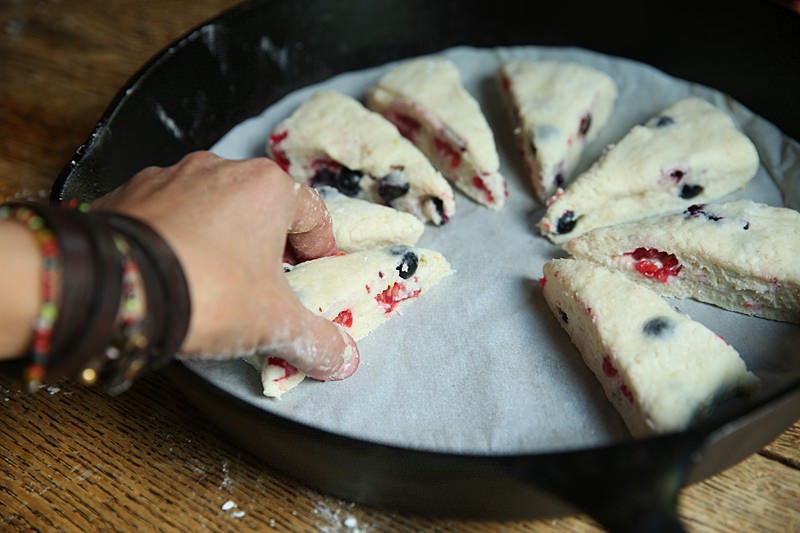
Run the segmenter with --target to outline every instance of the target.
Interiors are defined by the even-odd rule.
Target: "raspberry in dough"
[[[551,197],[546,213],[538,224],[540,232],[554,243],[560,243],[595,228],[635,220],[662,213],[684,209],[690,205],[715,200],[742,187],[757,173],[759,161],[757,152],[751,141],[738,130],[729,116],[706,101],[692,97],[680,101],[653,117],[644,125],[636,125],[615,145],[609,146],[601,157],[585,172],[580,175],[561,193]]]
[[[314,186],[333,186],[345,195],[387,205],[437,225],[445,223],[455,212],[453,192],[449,184],[416,147],[398,133],[396,128],[379,114],[371,112],[351,97],[332,91],[323,91],[314,95],[274,129],[268,140],[267,149],[274,160],[298,182]]]
[[[391,247],[317,259],[299,264],[285,274],[289,284],[302,303],[311,311],[338,324],[358,341],[427,292],[452,272],[449,263],[440,253],[427,249],[399,245]],[[301,382],[305,375],[278,357],[259,357],[264,395],[271,397],[279,397]]]
[[[566,243],[564,249],[575,257],[593,261],[624,273],[631,279],[644,283],[663,295],[700,300],[729,310],[765,318],[800,323],[800,213],[791,209],[770,206],[746,200],[727,203],[692,205],[683,212],[647,218],[637,222],[595,229]]]
[[[579,160],[584,145],[594,139],[610,117],[617,95],[616,85],[610,77],[601,71],[574,63],[553,61],[532,62],[512,61],[502,66],[499,72],[501,86],[511,108],[515,127],[514,134],[536,196],[543,202],[565,186]]]
[[[334,188],[327,186],[316,188],[330,213],[337,247],[340,251],[347,252],[386,247],[397,244],[414,245],[424,231],[424,224],[411,214],[399,211],[390,207],[350,197],[340,193]]]
[[[654,292],[619,273],[587,261],[568,259],[555,259],[546,263],[540,284],[545,298],[560,325],[564,328],[634,437],[685,429],[694,420],[701,417],[718,400],[732,394],[752,391],[759,381],[746,367],[736,351],[719,336],[676,310]]]
[[[498,210],[504,205],[507,192],[505,180],[499,172],[499,161],[492,132],[477,102],[462,86],[458,69],[452,62],[442,56],[428,56],[400,64],[384,76],[368,91],[367,105],[393,122],[401,133],[419,147],[442,173],[460,190],[475,201]]]

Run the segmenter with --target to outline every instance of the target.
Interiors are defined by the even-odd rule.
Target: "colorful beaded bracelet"
[[[23,373],[23,378],[30,391],[38,389],[43,383],[47,359],[50,352],[54,324],[58,317],[58,293],[61,257],[59,248],[54,233],[45,224],[44,219],[31,208],[21,205],[7,206],[0,206],[0,220],[15,220],[25,225],[32,233],[42,255],[41,286],[41,304],[33,328],[33,337],[30,350],[30,360]]]
[[[146,370],[149,356],[148,351],[152,334],[151,320],[147,319],[147,299],[144,286],[144,278],[127,239],[121,235],[115,234],[114,243],[120,253],[126,258],[123,270],[123,283],[122,296],[117,316],[117,328],[109,344],[94,366],[89,366],[81,372],[81,381],[86,384],[102,383],[109,393],[116,394],[127,389],[141,372]]]
[[[177,258],[161,235],[140,220],[125,215],[114,213],[95,213],[103,216],[110,226],[127,238],[136,259],[136,252],[141,254],[137,261],[143,278],[148,304],[148,315],[160,316],[149,348],[151,364],[156,367],[164,365],[179,349],[188,331],[191,312],[191,305],[188,284],[181,265]],[[154,278],[156,282],[147,282],[149,277]]]

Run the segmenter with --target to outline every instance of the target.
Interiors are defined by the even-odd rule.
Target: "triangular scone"
[[[390,207],[350,197],[340,193],[335,188],[325,186],[317,189],[331,216],[334,233],[338,250],[345,252],[351,252],[369,249],[381,248],[397,244],[414,245],[424,231],[424,224],[409,213],[402,212]]]
[[[676,310],[654,292],[619,273],[587,261],[557,258],[546,263],[540,284],[545,298],[556,318],[581,353],[584,361],[601,383],[608,398],[621,415],[632,434],[638,437],[650,434],[682,430],[712,406],[713,402],[732,393],[753,389],[759,380],[750,373],[736,351],[719,336]]]
[[[601,71],[574,63],[553,61],[532,62],[512,61],[502,66],[499,72],[501,85],[512,109],[515,126],[514,133],[535,193],[542,202],[565,186],[567,181],[578,162],[584,145],[594,139],[610,117],[617,95],[616,85],[610,77]]]
[[[453,192],[450,185],[415,146],[400,135],[395,127],[380,115],[370,111],[353,98],[333,91],[323,91],[314,95],[275,128],[268,141],[268,150],[276,162],[297,181],[314,186],[332,186],[349,196],[387,205],[438,225],[446,222],[455,212]]]
[[[429,56],[403,63],[389,72],[368,92],[367,105],[393,122],[402,134],[416,144],[454,185],[472,199],[491,208],[499,209],[503,206],[507,193],[505,180],[499,172],[499,161],[492,132],[476,100],[462,87],[457,67],[445,57]]]
[[[683,212],[650,218],[631,223],[596,229],[569,241],[564,247],[573,256],[594,261],[625,273],[631,278],[645,283],[663,295],[692,298],[727,309],[761,317],[800,323],[800,213],[791,209],[769,206],[745,200],[730,203],[693,205]]]
[[[416,299],[426,293],[442,279],[452,273],[449,263],[439,252],[426,249],[399,245],[382,249],[357,252],[345,255],[327,257],[299,264],[286,274],[289,284],[302,303],[311,311],[340,325],[357,341],[361,339]],[[299,383],[306,376],[278,357],[264,358],[262,370],[262,382],[265,396],[279,397]]]
[[[720,197],[744,186],[756,173],[759,161],[756,149],[749,139],[738,130],[729,116],[706,101],[696,98],[687,98],[666,109],[643,125],[634,126],[618,144],[610,146],[594,164],[571,183],[562,194],[554,196],[545,214],[538,224],[541,233],[555,243],[560,243],[592,229],[685,208],[694,203],[703,203]]]

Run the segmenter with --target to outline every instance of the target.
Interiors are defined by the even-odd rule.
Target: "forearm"
[[[0,308],[0,360],[21,356],[30,340],[40,298],[40,253],[30,231],[17,222],[0,221],[0,257],[2,257],[2,267],[0,277],[0,297],[2,301]]]

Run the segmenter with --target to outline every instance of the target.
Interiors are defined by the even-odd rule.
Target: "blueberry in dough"
[[[680,197],[686,199],[690,199],[695,197],[702,193],[704,189],[701,185],[692,185],[686,184],[681,187],[680,193]]]
[[[649,337],[665,337],[672,333],[674,326],[672,321],[665,317],[656,317],[649,320],[644,324],[643,329],[644,334]]]
[[[403,256],[401,262],[396,268],[398,270],[399,274],[402,279],[408,279],[416,273],[419,261],[417,255],[412,251],[407,251]]]
[[[338,171],[328,168],[322,168],[315,174],[311,181],[313,187],[326,186],[332,186],[344,194],[352,197],[357,196],[360,191],[360,184],[363,174],[345,167],[341,167]]]
[[[674,119],[669,116],[663,115],[655,118],[653,123],[656,128],[660,128],[668,126],[674,124]]]
[[[574,228],[578,220],[573,210],[566,210],[561,216],[558,220],[556,228],[558,234],[562,234],[571,232]]]
[[[378,184],[378,193],[381,199],[387,204],[391,204],[392,201],[405,195],[410,189],[410,184],[404,178],[402,172],[398,171],[393,171],[382,178],[381,178]]]

